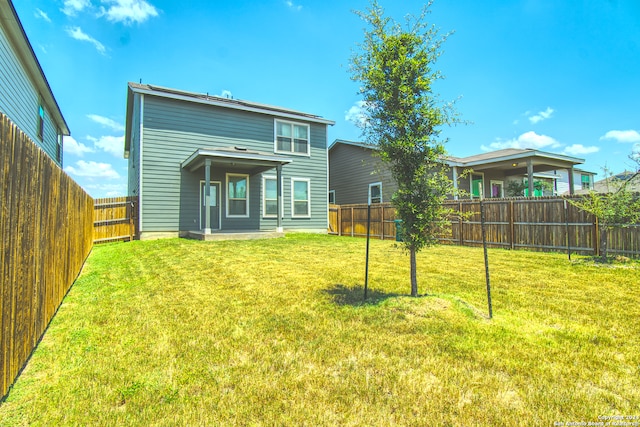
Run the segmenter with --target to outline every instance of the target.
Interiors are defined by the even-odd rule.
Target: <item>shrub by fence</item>
[[[0,400],[4,396],[30,356],[71,285],[75,280],[92,248],[93,234],[93,199],[67,175],[38,147],[5,116],[0,113],[0,181],[1,201],[0,226]]]
[[[572,253],[589,254],[599,254],[598,224],[596,219],[591,215],[557,197],[545,198],[487,199],[482,201],[485,207],[485,221],[488,246],[494,247],[548,251],[566,251],[568,242]],[[456,212],[467,213],[468,217],[452,217],[450,234],[440,237],[441,243],[469,246],[478,246],[482,244],[479,200],[446,201]],[[329,234],[366,237],[367,213],[367,205],[331,205],[329,209]],[[608,235],[609,253],[635,257],[640,257],[640,225],[615,228]],[[395,239],[395,209],[389,203],[372,205],[371,210],[371,237],[381,239]]]

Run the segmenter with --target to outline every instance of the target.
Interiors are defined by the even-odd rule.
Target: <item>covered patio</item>
[[[217,218],[217,225],[212,217],[211,207],[219,206],[220,193],[217,189],[212,192],[211,178],[215,170],[240,172],[249,176],[255,176],[274,169],[276,173],[276,189],[277,212],[283,212],[283,206],[282,169],[284,165],[291,163],[292,159],[278,155],[249,150],[243,147],[233,146],[233,147],[213,149],[201,148],[197,150],[181,163],[181,168],[196,173],[202,170],[203,190],[203,199],[201,204],[205,206],[200,228],[189,232],[189,237],[204,240],[241,240],[280,237],[284,236],[282,221],[282,215],[277,215],[275,230],[265,230],[260,227],[252,230],[228,228],[223,227],[221,218]],[[247,213],[238,216],[240,222],[244,217],[249,223],[248,201],[247,204]],[[250,190],[248,187],[244,187],[247,199]],[[226,205],[227,217],[229,216],[229,207]],[[230,191],[229,187],[225,191]]]

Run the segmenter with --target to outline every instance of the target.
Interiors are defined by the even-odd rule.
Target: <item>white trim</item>
[[[493,185],[495,184],[499,184],[501,189],[500,194],[496,197],[500,198],[504,198],[504,181],[502,180],[490,180],[490,183],[491,197],[495,197],[493,195]]]
[[[249,208],[250,208],[249,200],[250,190],[250,182],[248,174],[230,173],[226,173],[225,176],[225,213],[227,218],[249,218],[250,216]],[[236,176],[245,177],[246,181],[246,215],[235,215],[229,214],[229,190],[228,192],[229,178],[231,176]]]
[[[277,176],[269,175],[262,175],[262,217],[272,219],[277,218],[277,214],[272,214],[266,215],[266,184],[265,182],[267,179],[276,181],[277,186]],[[284,218],[284,202],[281,205],[281,218]],[[281,183],[284,188],[284,179],[285,178],[281,177]],[[276,203],[277,201],[277,194],[276,195]],[[275,192],[277,193],[277,187]]]
[[[311,157],[311,132],[310,125],[307,123],[293,121],[289,120],[285,120],[274,118],[274,153],[307,157]],[[292,132],[291,139],[291,151],[278,150],[277,130],[278,122],[292,125],[291,128]],[[303,126],[307,128],[307,152],[305,153],[295,152],[294,150],[295,144],[294,125]]]
[[[140,94],[140,112],[139,135],[139,166],[138,170],[139,176],[138,203],[138,224],[139,232],[141,233],[144,231],[143,226],[143,133],[144,125],[143,127],[144,117],[144,94]]]
[[[218,228],[211,228],[214,230],[221,230],[221,196],[222,186],[221,181],[210,181],[210,185],[218,185],[217,195],[217,199],[216,201],[218,209]],[[202,197],[203,192],[202,191],[202,185],[206,182],[203,178],[199,182],[199,225],[202,230],[202,206],[203,202]]]
[[[373,182],[375,183],[370,183],[368,186],[368,203],[369,205],[372,204],[371,189],[372,187],[379,186],[380,188],[380,202],[377,203],[382,203],[383,201],[382,188],[382,182]]]
[[[310,179],[306,178],[297,178],[291,177],[291,218],[311,218],[311,188]],[[305,215],[296,215],[295,212],[295,201],[296,203],[295,194],[294,182],[307,182],[307,207],[308,213]]]

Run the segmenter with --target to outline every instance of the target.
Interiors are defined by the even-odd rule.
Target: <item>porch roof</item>
[[[200,148],[197,150],[181,163],[181,167],[190,170],[192,172],[204,166],[206,158],[210,160],[212,165],[232,166],[240,170],[247,171],[251,173],[260,173],[275,168],[279,165],[284,165],[292,162],[292,159],[277,155],[249,150],[243,147],[238,146],[225,148]]]

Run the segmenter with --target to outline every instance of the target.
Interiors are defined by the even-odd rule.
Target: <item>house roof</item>
[[[504,170],[508,175],[527,174],[527,165],[530,160],[535,173],[551,170],[550,167],[565,168],[584,163],[584,159],[532,149],[520,149],[510,148],[488,152],[466,157],[447,156],[445,160],[448,165],[469,168],[475,171],[481,171],[489,169],[497,170],[495,169]],[[374,145],[358,142],[337,139],[330,145],[330,150],[339,144],[351,145],[373,150],[378,148]]]
[[[627,180],[626,189],[627,191],[636,192],[640,192],[640,171],[636,172],[630,171],[623,171],[623,172],[599,181],[595,182],[593,190],[598,193],[606,193],[615,191],[620,188],[623,183]]]
[[[70,131],[43,71],[30,43],[11,0],[0,0],[0,24],[7,34],[7,36],[16,49],[16,53],[24,67],[30,79],[38,91],[44,104],[63,135],[70,135]]]
[[[295,119],[302,119],[307,121],[330,125],[335,125],[334,121],[325,119],[320,116],[275,106],[213,95],[191,92],[154,85],[129,82],[129,88],[134,92],[206,104],[235,109],[255,112]]]

